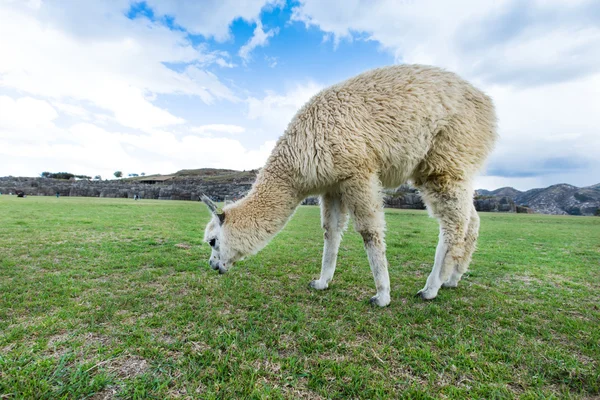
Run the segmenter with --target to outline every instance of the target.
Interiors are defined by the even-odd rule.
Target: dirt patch
[[[147,371],[149,367],[148,362],[141,357],[129,355],[124,357],[113,359],[111,362],[107,363],[107,369],[115,373],[119,378],[126,379],[130,379],[142,374]]]
[[[290,356],[298,352],[298,344],[296,339],[294,336],[287,334],[282,334],[279,339],[278,346],[278,350],[279,356],[285,358]]]
[[[75,358],[74,362],[91,362],[94,358],[93,354],[86,349],[96,349],[100,347],[107,347],[113,345],[117,340],[109,336],[89,332],[75,336],[69,333],[63,333],[52,336],[48,339],[48,343],[46,349],[41,353],[45,356],[48,356],[57,359],[59,359],[66,355],[71,353]],[[77,345],[78,341],[82,343],[82,346]]]
[[[179,244],[175,244],[175,247],[183,249],[191,249],[191,245],[184,243],[177,243]]]
[[[86,372],[89,372],[98,369],[102,369],[110,373],[114,374],[121,379],[131,379],[146,372],[149,367],[148,363],[143,357],[127,354],[121,356],[101,361],[89,368]]]
[[[257,370],[261,370],[261,369],[271,374],[275,375],[279,375],[281,372],[281,364],[277,362],[273,362],[267,359],[263,360],[256,360],[253,364],[252,366]]]
[[[59,359],[69,352],[69,348],[71,343],[69,341],[70,333],[63,333],[52,336],[48,339],[47,348],[43,353],[48,355],[54,358]]]
[[[89,398],[91,400],[108,400],[115,399],[119,390],[118,386],[109,386],[98,392],[96,393]]]
[[[308,388],[308,379],[302,376],[294,385],[287,383],[282,386],[282,390],[286,398],[291,399],[323,399],[325,398]]]
[[[556,274],[548,274],[547,279],[554,283],[556,286],[560,286],[564,290],[566,285],[568,288],[568,286],[579,289],[583,287],[593,289],[597,287],[597,285],[594,285],[593,282],[583,281],[576,281],[572,279],[567,278],[567,277]]]
[[[537,278],[531,276],[525,275],[514,275],[506,277],[508,282],[517,281],[524,283],[526,285],[536,284],[537,285],[543,285],[547,283]]]
[[[167,334],[163,334],[157,333],[159,334],[155,334],[155,338],[161,342],[167,345],[169,345],[174,344],[177,340],[176,338]]]
[[[63,333],[57,335],[51,336],[48,340],[47,347],[55,347],[65,342],[66,342],[70,335],[69,333]]]
[[[0,353],[5,354],[6,354],[12,350],[16,347],[16,345],[15,343],[11,343],[5,346],[0,349]]]
[[[189,344],[193,352],[197,352],[198,353],[206,351],[211,349],[211,347],[206,344],[202,342],[198,342],[190,341]]]
[[[30,316],[27,315],[18,317],[18,319],[15,323],[8,326],[8,329],[14,329],[20,327],[25,329],[29,328],[34,327],[43,323],[44,319],[51,317],[54,313],[54,311],[50,312],[46,312],[46,315]]]
[[[173,399],[186,398],[190,398],[192,397],[188,396],[187,391],[185,388],[173,388],[175,389],[171,389],[167,392],[168,398]]]
[[[330,361],[339,362],[345,361],[349,358],[344,354],[340,354],[336,352],[333,352],[329,351],[320,354],[317,356],[318,360],[326,360]]]
[[[115,338],[108,336],[90,332],[85,334],[78,337],[79,339],[83,340],[84,345],[87,347],[106,347],[112,344],[117,341]]]

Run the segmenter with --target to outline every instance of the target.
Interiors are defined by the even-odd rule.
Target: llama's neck
[[[245,255],[254,253],[262,248],[276,234],[283,228],[303,198],[290,184],[289,179],[281,178],[264,170],[259,176],[248,195],[225,210],[226,225],[230,226],[230,232],[238,237],[237,243],[244,245],[240,249]]]

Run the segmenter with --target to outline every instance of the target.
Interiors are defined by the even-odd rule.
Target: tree
[[[116,171],[115,173],[114,171],[114,176],[117,178],[121,178],[123,175],[122,171]]]
[[[51,173],[49,177],[51,178],[58,179],[63,179],[68,180],[75,177],[75,175],[71,173],[65,172],[58,172],[56,173]]]
[[[146,175],[145,172],[143,172],[139,175],[144,176]]]
[[[101,180],[101,178],[102,180],[101,175],[96,175],[94,178],[94,180]]]
[[[49,178],[51,174],[50,172],[46,171],[41,173],[41,177],[45,178]]]

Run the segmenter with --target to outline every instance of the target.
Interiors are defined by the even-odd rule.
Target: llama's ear
[[[212,213],[216,215],[218,212],[218,206],[207,196],[203,194],[201,197],[201,199],[207,206],[211,212]]]
[[[221,226],[224,223],[225,217],[223,210],[218,207],[209,197],[203,194],[201,197],[201,199],[208,207],[212,214],[218,217]]]

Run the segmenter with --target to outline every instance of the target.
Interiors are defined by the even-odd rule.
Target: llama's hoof
[[[414,296],[416,297],[420,297],[424,300],[433,300],[437,295],[437,291],[435,292],[431,291],[433,290],[426,289],[422,289]]]
[[[321,280],[314,280],[309,283],[309,287],[316,290],[324,290],[328,288],[328,284],[326,283],[321,282]]]
[[[389,295],[376,295],[371,298],[370,298],[369,302],[371,305],[375,305],[381,307],[385,307],[389,305],[391,300]]]

